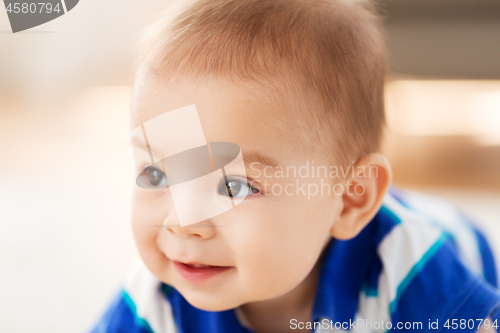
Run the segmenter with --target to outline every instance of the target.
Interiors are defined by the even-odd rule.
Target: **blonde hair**
[[[313,137],[326,142],[342,165],[380,148],[385,123],[384,108],[384,86],[386,67],[386,58],[380,19],[371,2],[360,0],[200,0],[192,3],[172,19],[167,17],[157,22],[143,40],[140,61],[158,74],[169,77],[197,77],[206,76],[256,81],[276,92],[280,91],[282,97],[287,93],[289,99],[300,98],[295,93],[300,93],[304,100],[313,101],[319,106],[315,112],[308,110],[290,110],[287,118],[294,119],[296,115],[303,115],[317,126],[310,131]],[[320,134],[319,128],[330,129],[327,135]]]

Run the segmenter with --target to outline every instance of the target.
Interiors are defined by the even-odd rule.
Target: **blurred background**
[[[5,9],[0,8],[0,317],[4,332],[66,333],[87,331],[102,312],[136,254],[129,222],[129,204],[132,181],[127,147],[129,106],[136,42],[143,28],[156,19],[160,11],[173,2],[164,0],[134,1],[104,0],[82,0],[72,11],[53,21],[23,32],[12,34]],[[390,129],[385,151],[393,164],[396,185],[444,196],[462,207],[486,232],[500,256],[500,217],[500,0],[385,0],[380,2],[386,16],[387,42],[390,55],[390,72],[387,85],[387,107]]]

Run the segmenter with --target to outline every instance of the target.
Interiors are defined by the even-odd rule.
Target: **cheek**
[[[138,251],[145,264],[154,272],[160,270],[164,260],[164,256],[158,247],[157,240],[162,228],[165,217],[165,193],[154,192],[139,188],[133,190],[132,203],[132,211],[131,218],[133,233]]]
[[[238,268],[245,285],[255,298],[267,299],[279,296],[293,289],[307,276],[314,266],[326,242],[330,239],[328,222],[331,215],[326,211],[321,211],[319,207],[312,202],[308,203],[300,202],[300,198],[263,198],[261,202],[249,201],[242,206],[230,211],[238,219],[230,222],[239,225],[231,228],[232,233],[227,239],[232,243],[231,248],[236,254]]]

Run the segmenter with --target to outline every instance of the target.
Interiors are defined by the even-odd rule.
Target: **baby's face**
[[[234,308],[245,303],[275,298],[290,292],[305,280],[315,265],[324,247],[331,237],[330,230],[340,210],[340,197],[333,195],[309,195],[310,184],[320,184],[320,178],[295,176],[292,171],[287,175],[286,168],[298,170],[308,164],[327,165],[327,158],[317,149],[305,150],[301,137],[307,137],[298,120],[295,128],[285,125],[287,113],[282,105],[268,96],[259,85],[247,83],[234,84],[203,79],[181,82],[155,78],[142,70],[137,78],[134,90],[132,113],[132,130],[156,116],[190,105],[195,105],[207,142],[232,142],[240,147],[245,163],[246,175],[226,174],[232,191],[248,195],[240,204],[221,214],[181,228],[169,188],[163,187],[147,189],[134,185],[132,222],[136,242],[140,254],[147,267],[162,281],[174,287],[194,306],[206,310],[218,311]],[[222,187],[213,186],[213,194],[221,200],[231,200],[221,178]],[[156,173],[143,181],[158,181],[163,175]],[[285,172],[278,174],[282,166]]]

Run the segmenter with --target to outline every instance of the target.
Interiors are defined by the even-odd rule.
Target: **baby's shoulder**
[[[497,289],[496,267],[491,250],[484,236],[465,214],[447,200],[438,197],[415,192],[404,191],[393,187],[385,197],[381,208],[372,222],[375,257],[370,268],[360,296],[359,313],[362,318],[373,321],[416,321],[428,325],[429,320],[438,320],[443,323],[448,319],[483,319],[492,313],[493,307],[498,305],[500,299]]]
[[[492,251],[484,234],[472,219],[458,207],[447,199],[437,196],[414,191],[403,190],[392,186],[384,198],[382,207],[378,215],[379,222],[382,228],[379,236],[380,240],[378,251],[383,252],[387,247],[391,247],[391,251],[410,249],[412,253],[402,252],[403,256],[425,259],[435,252],[445,243],[449,243],[460,260],[473,272],[478,276],[482,276],[492,284],[497,285],[496,269]]]

